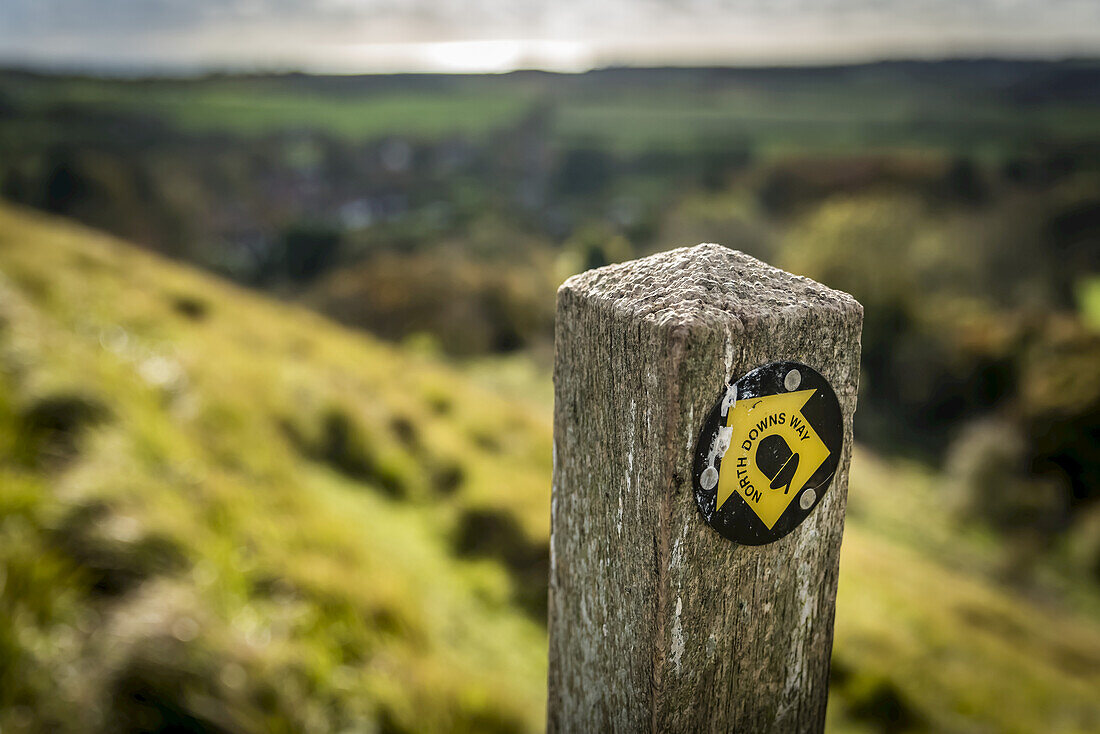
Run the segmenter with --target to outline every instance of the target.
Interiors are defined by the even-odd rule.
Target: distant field
[[[1079,67],[1006,67],[991,81],[970,66],[931,65],[916,72],[905,65],[807,71],[804,78],[789,70],[760,70],[726,74],[705,70],[612,70],[579,75],[520,74],[479,77],[254,77],[137,81],[43,78],[0,74],[0,91],[27,108],[41,110],[60,105],[70,110],[149,116],[183,132],[218,132],[248,136],[307,129],[355,140],[399,135],[428,140],[457,135],[479,138],[513,124],[536,109],[546,115],[552,139],[562,146],[580,141],[627,153],[655,150],[713,149],[738,141],[765,155],[804,151],[830,153],[894,149],[963,152],[981,158],[997,158],[1030,146],[1070,145],[1095,140],[1100,126],[1100,99],[1083,93],[1033,99],[1048,73],[1051,86],[1096,70],[1086,64]]]
[[[715,147],[742,139],[764,155],[805,152],[844,153],[895,150],[966,152],[981,159],[998,158],[1031,142],[1066,143],[1090,139],[1100,127],[1100,110],[1050,109],[1017,115],[993,105],[915,109],[878,100],[833,100],[731,97],[716,105],[690,98],[661,102],[633,99],[563,105],[556,130],[565,139],[603,141],[624,152],[670,148]]]
[[[964,75],[931,80],[911,77],[898,71],[853,70],[851,74],[793,79],[779,74],[773,79],[764,74],[751,80],[740,77],[704,85],[678,84],[672,81],[610,91],[599,98],[579,97],[562,104],[557,122],[557,133],[568,138],[597,137],[624,151],[728,144],[732,140],[744,140],[766,155],[805,151],[847,153],[883,149],[930,150],[967,153],[980,157],[998,156],[1033,143],[1054,144],[1096,139],[1100,124],[1100,105],[1095,101],[1072,104],[1056,101],[1023,104],[996,89],[976,84]]]
[[[155,118],[183,132],[198,133],[216,132],[246,136],[262,135],[277,132],[313,130],[354,140],[399,136],[432,139],[453,135],[480,137],[514,123],[528,107],[527,95],[475,91],[417,92],[384,91],[367,95],[342,95],[308,90],[296,91],[258,81],[162,82],[116,82],[97,80],[73,80],[45,85],[17,85],[12,96],[40,110],[59,103],[91,112],[135,115]]]

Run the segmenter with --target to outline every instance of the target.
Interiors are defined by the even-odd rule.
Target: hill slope
[[[502,398],[452,369],[339,328],[310,313],[268,301],[87,230],[9,208],[0,212],[0,731],[180,730],[185,731],[537,731],[543,722],[546,643],[543,623],[551,433],[545,399]],[[858,453],[853,468],[850,517],[842,558],[830,724],[835,731],[1094,731],[1100,728],[1100,624],[1057,607],[1012,595],[982,573],[983,542],[954,532],[926,472]]]
[[[331,730],[373,720],[384,731],[536,729],[544,717],[545,633],[537,596],[524,583],[530,574],[539,579],[548,522],[549,426],[542,413],[497,399],[449,372],[348,333],[304,311],[281,307],[85,230],[5,209],[0,210],[0,546],[0,730],[14,732],[29,715],[52,730],[85,730],[125,715],[136,729],[171,721],[192,729],[263,731]]]

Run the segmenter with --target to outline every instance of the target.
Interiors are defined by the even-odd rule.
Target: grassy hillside
[[[544,578],[550,464],[548,423],[543,412],[498,399],[448,372],[341,330],[304,311],[281,307],[90,232],[4,209],[0,213],[0,580],[0,731],[16,731],[32,717],[53,730],[81,730],[123,714],[137,727],[159,719],[195,728],[240,731],[324,731],[374,721],[382,731],[536,729],[544,716],[545,636],[539,593],[531,594],[527,577]]]
[[[332,325],[309,312],[273,303],[83,228],[9,208],[0,208],[0,731],[146,730],[173,726],[182,731],[538,731],[543,720],[546,642],[543,622],[551,439],[546,391],[516,389],[534,377],[521,369],[478,370],[482,379]],[[1100,729],[1100,627],[1089,591],[1069,605],[1065,594],[1028,598],[992,579],[1007,550],[996,539],[958,531],[929,473],[859,452],[853,467],[850,517],[843,553],[830,724],[835,731],[1086,732]]]
[[[944,481],[917,465],[881,459],[858,448],[853,463],[839,587],[829,716],[833,731],[1030,732],[1091,732],[1100,729],[1100,616],[1095,589],[1083,581],[1069,589],[1053,581],[1041,588],[1022,589],[1001,581],[1026,552],[984,532],[956,524]]]

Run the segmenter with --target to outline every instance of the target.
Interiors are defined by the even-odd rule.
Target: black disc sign
[[[708,524],[728,539],[743,545],[762,545],[778,540],[796,528],[819,504],[830,485],[839,462],[843,439],[842,415],[835,392],[823,376],[806,365],[791,360],[763,365],[729,384],[706,419],[698,441],[694,463],[694,488],[696,501]]]

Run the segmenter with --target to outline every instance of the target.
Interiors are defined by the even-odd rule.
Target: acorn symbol
[[[756,463],[761,472],[765,474],[771,481],[770,488],[774,490],[785,486],[784,494],[788,493],[798,467],[799,459],[798,454],[793,452],[784,438],[779,435],[773,434],[763,438],[758,445],[756,455]]]

